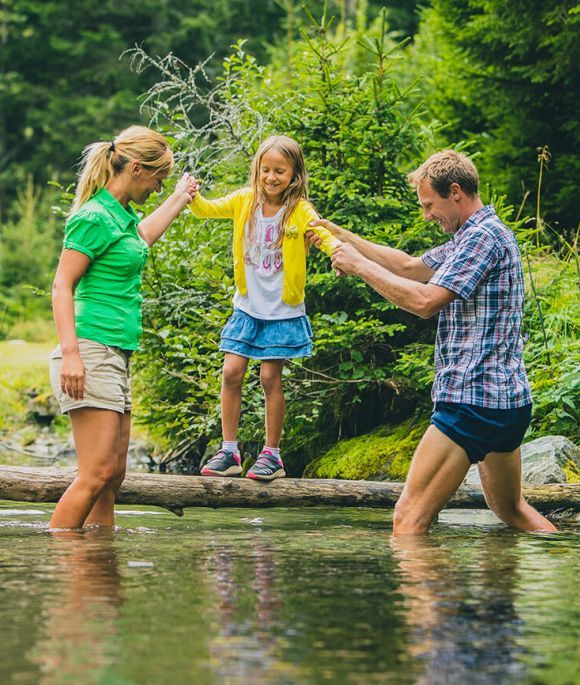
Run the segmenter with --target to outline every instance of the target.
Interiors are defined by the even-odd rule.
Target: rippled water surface
[[[558,535],[520,534],[505,530],[489,513],[445,512],[431,535],[424,539],[392,539],[389,516],[384,511],[355,509],[188,510],[182,519],[162,510],[120,507],[116,532],[88,531],[52,536],[46,529],[52,505],[25,505],[0,502],[0,597],[1,603],[0,684],[207,685],[438,683],[565,685],[579,683],[577,649],[580,640],[578,586],[580,550],[578,528],[568,524]]]

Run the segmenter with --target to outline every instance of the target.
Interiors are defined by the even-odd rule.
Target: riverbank
[[[66,466],[74,464],[75,454],[70,435],[70,426],[68,418],[60,414],[50,386],[48,366],[51,352],[57,343],[55,339],[42,342],[30,342],[22,340],[0,341],[0,464],[28,466],[51,465]],[[144,470],[153,465],[149,455],[153,450],[146,430],[139,426],[133,426],[130,453],[131,466],[136,470]]]
[[[50,353],[56,343],[56,339],[43,342],[27,342],[23,340],[0,341],[0,432],[20,430],[30,424],[28,417],[28,403],[32,396],[46,396],[50,391],[48,368]]]

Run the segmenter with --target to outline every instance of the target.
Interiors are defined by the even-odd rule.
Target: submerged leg
[[[470,465],[466,452],[432,424],[424,434],[414,454],[403,492],[395,507],[393,529],[393,535],[414,534],[423,534],[427,532],[432,522],[463,481]]]
[[[521,530],[553,532],[557,530],[548,520],[526,502],[521,493],[521,452],[519,448],[509,453],[489,453],[479,465],[479,471],[486,501],[490,509],[507,525]]]

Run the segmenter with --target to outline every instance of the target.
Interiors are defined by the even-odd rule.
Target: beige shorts
[[[79,338],[78,342],[80,355],[85,367],[85,392],[82,400],[73,399],[61,391],[60,375],[62,363],[62,354],[60,345],[55,348],[51,354],[50,365],[50,378],[53,391],[59,403],[62,414],[74,409],[90,407],[113,410],[123,414],[132,410],[132,398],[130,386],[130,351],[125,351],[120,348],[106,345],[84,338]]]

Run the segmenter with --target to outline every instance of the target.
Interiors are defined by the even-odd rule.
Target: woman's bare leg
[[[78,463],[78,472],[76,477],[59,501],[53,513],[50,523],[50,528],[78,528],[83,526],[96,501],[105,488],[114,480],[117,470],[121,431],[121,414],[111,410],[88,408],[71,410],[70,416]]]
[[[99,496],[84,523],[85,526],[89,525],[114,526],[114,505],[116,497],[124,479],[126,471],[127,454],[129,445],[131,426],[131,412],[120,415],[120,428],[119,449],[117,457],[117,466],[115,474],[112,480],[104,489]]]

